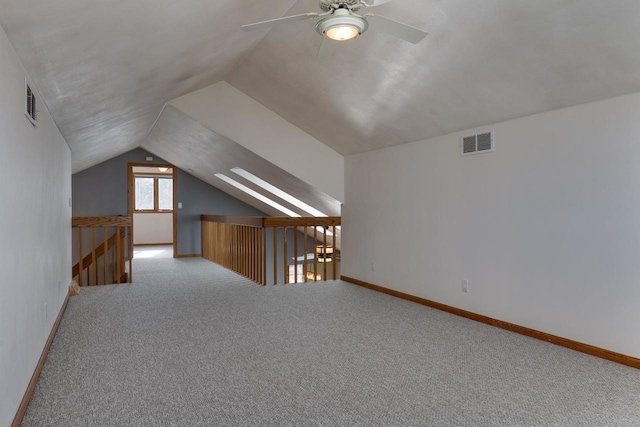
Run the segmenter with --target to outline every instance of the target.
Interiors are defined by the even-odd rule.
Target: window
[[[156,212],[173,211],[173,179],[170,177],[142,175],[137,175],[134,177],[135,189],[135,211]]]

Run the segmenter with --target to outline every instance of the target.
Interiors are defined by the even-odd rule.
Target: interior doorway
[[[134,257],[141,256],[143,252],[149,255],[150,251],[143,251],[144,247],[154,248],[162,247],[163,253],[171,252],[171,256],[175,258],[177,251],[177,234],[176,225],[177,221],[175,188],[176,168],[169,164],[130,163],[128,169],[128,211],[133,220],[133,235]]]

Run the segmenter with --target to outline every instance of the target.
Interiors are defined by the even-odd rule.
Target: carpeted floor
[[[134,284],[83,289],[80,295],[71,299],[24,420],[23,426],[567,426],[640,426],[640,371],[341,282],[261,287],[203,259],[137,259],[134,263]]]

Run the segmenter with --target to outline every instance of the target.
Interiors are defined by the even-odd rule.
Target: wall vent
[[[31,88],[27,80],[25,78],[25,114],[33,126],[37,126],[37,116],[36,97],[34,92]]]
[[[464,155],[477,154],[485,152],[493,152],[495,148],[494,143],[494,138],[493,131],[489,131],[491,132],[486,132],[462,137],[462,150],[461,154]]]

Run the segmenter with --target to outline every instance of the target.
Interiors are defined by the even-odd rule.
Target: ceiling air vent
[[[466,155],[475,154],[486,152],[490,152],[494,151],[494,144],[493,131],[467,136],[462,137],[462,155]]]
[[[36,98],[34,92],[29,85],[28,81],[25,78],[25,114],[33,126],[37,126],[37,119]]]

